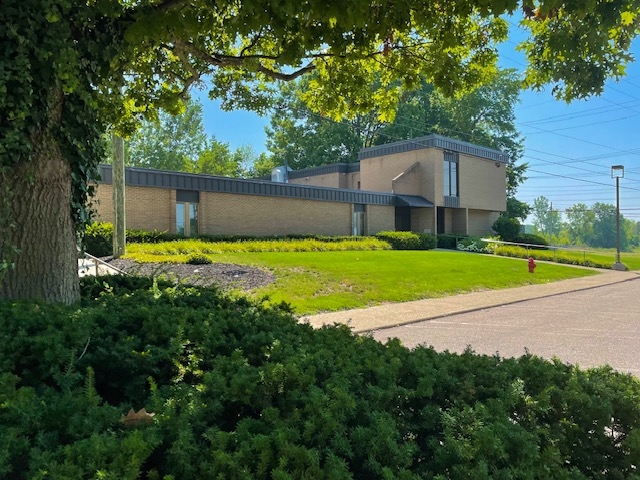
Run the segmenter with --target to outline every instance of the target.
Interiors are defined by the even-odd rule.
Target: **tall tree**
[[[360,148],[408,139],[435,133],[505,151],[510,157],[508,168],[508,196],[513,197],[518,186],[524,179],[525,165],[515,165],[523,153],[523,142],[515,124],[514,108],[519,101],[521,81],[513,70],[501,70],[486,83],[473,91],[453,98],[445,96],[432,85],[422,81],[419,88],[402,94],[394,120],[388,123],[381,120],[381,112],[374,110],[366,115],[355,115],[352,119],[336,122],[310,110],[301,99],[308,90],[310,79],[305,79],[281,87],[277,103],[283,107],[274,110],[268,131],[267,147],[278,162],[287,164],[295,169],[340,162],[355,162]]]
[[[310,109],[301,98],[302,94],[309,89],[311,79],[306,77],[294,82],[281,85],[275,102],[277,106],[272,111],[269,126],[265,128],[267,135],[267,147],[273,157],[275,163],[279,165],[287,165],[295,170],[316,166],[335,163],[350,163],[357,162],[359,149],[372,144],[372,136],[370,132],[378,123],[375,110],[367,114],[356,114],[353,118],[336,121]]]
[[[162,170],[187,171],[192,169],[194,164],[207,147],[207,136],[204,129],[202,104],[196,101],[190,100],[185,103],[184,111],[178,114],[173,115],[165,111],[160,111],[157,117],[141,123],[140,127],[126,143],[126,162],[128,166],[153,168]]]
[[[616,245],[616,209],[615,205],[598,202],[591,207],[593,218],[593,237],[590,245],[595,247],[608,248],[614,248]],[[626,232],[623,227],[624,219],[621,214],[620,249],[625,250],[627,246]]]
[[[552,208],[552,203],[546,197],[541,196],[534,199],[532,210],[535,218],[533,224],[536,231],[544,235],[548,235],[551,240],[554,235],[559,234],[561,227],[561,223],[560,213]]]
[[[183,112],[173,115],[161,110],[155,118],[141,122],[140,126],[126,144],[127,152],[125,156],[127,166],[235,177],[246,177],[253,162],[257,158],[250,146],[242,146],[233,152],[229,144],[220,142],[213,136],[207,137],[204,125],[202,103],[187,98]]]
[[[579,244],[590,245],[593,239],[594,233],[594,212],[585,204],[579,203],[572,206],[567,212],[568,235],[571,242],[575,244]]]
[[[292,80],[314,70],[317,74],[302,99],[316,110],[341,119],[377,106],[383,116],[392,117],[400,87],[415,87],[422,78],[449,94],[481,84],[495,72],[496,56],[495,43],[506,39],[507,22],[499,16],[523,8],[529,37],[522,46],[529,64],[525,82],[534,89],[553,82],[555,96],[568,100],[600,92],[607,78],[622,76],[631,39],[637,35],[640,24],[638,0],[614,0],[610,2],[573,2],[558,0],[451,0],[446,2],[382,1],[372,4],[368,1],[255,0],[250,2],[190,0],[86,0],[3,0],[0,12],[0,164],[0,263],[15,266],[4,270],[0,286],[0,298],[31,298],[68,303],[80,299],[75,258],[77,235],[88,218],[85,207],[98,162],[103,158],[100,139],[107,123],[114,124],[120,133],[132,133],[138,114],[152,117],[159,106],[173,114],[181,109],[181,99],[190,86],[207,78],[211,97],[220,98],[225,108],[250,108],[263,113],[272,100],[268,84],[275,80]]]

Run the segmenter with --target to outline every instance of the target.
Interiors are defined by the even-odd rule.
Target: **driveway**
[[[373,330],[371,334],[378,340],[385,341],[390,337],[399,337],[406,346],[411,348],[421,344],[429,345],[440,351],[462,352],[467,346],[471,346],[475,352],[485,354],[499,354],[504,357],[520,356],[527,351],[546,358],[558,357],[561,361],[587,367],[608,364],[618,370],[640,376],[640,279],[598,287],[541,298],[418,322],[397,327]]]

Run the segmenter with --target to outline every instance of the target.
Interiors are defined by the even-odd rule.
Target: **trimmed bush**
[[[403,231],[382,231],[375,234],[375,237],[390,244],[392,249],[397,250],[428,250],[436,247],[436,239],[433,235]]]
[[[211,289],[163,286],[151,281],[110,277],[83,279],[83,306],[66,307],[19,302],[0,302],[0,478],[89,478],[148,479],[254,478],[258,479],[329,478],[532,478],[636,478],[640,449],[640,382],[606,367],[586,371],[529,355],[514,360],[482,355],[441,353],[422,346],[410,351],[394,340],[384,345],[370,338],[354,336],[347,327],[327,327],[317,330],[299,323],[287,311],[232,298]],[[131,427],[122,418],[131,408],[152,413]]]
[[[197,253],[193,253],[188,256],[186,260],[187,265],[188,264],[197,265],[202,265],[209,264],[213,263],[211,259],[205,255]]]
[[[112,223],[108,222],[94,222],[86,227],[83,239],[83,245],[87,253],[97,257],[103,257],[111,255],[113,251],[113,236],[114,228]],[[126,239],[128,243],[155,243],[174,240],[183,237],[163,231],[148,231],[132,229],[126,229]]]
[[[539,235],[535,234],[520,234],[514,238],[513,243],[520,243],[532,245],[547,246],[549,245],[547,240],[543,237]]]
[[[86,227],[83,242],[84,249],[90,254],[99,257],[103,257],[111,255],[113,252],[113,224],[106,222],[94,222]]]
[[[446,249],[456,250],[458,241],[466,237],[461,235],[442,234],[438,234],[437,237],[437,248]]]
[[[523,247],[515,246],[499,245],[492,250],[497,255],[516,258],[521,258],[525,259],[531,257],[537,260],[549,261],[563,264],[576,265],[597,268],[612,269],[614,261],[599,261],[587,258],[581,258],[563,250],[557,251],[530,247],[527,249]]]

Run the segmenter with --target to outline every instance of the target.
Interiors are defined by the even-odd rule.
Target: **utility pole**
[[[620,262],[620,216],[619,193],[619,180],[624,177],[624,165],[615,165],[611,167],[611,175],[616,181],[616,261],[613,266],[613,270],[619,270],[623,271],[627,268]]]
[[[113,257],[117,258],[126,253],[126,236],[125,231],[126,227],[125,214],[125,179],[124,156],[124,140],[114,132],[112,135],[113,157],[112,168],[112,177],[114,216],[113,251]]]

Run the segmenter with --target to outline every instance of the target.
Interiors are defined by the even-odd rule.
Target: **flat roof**
[[[365,191],[274,182],[264,180],[240,179],[216,176],[131,167],[125,167],[125,185],[196,191],[265,196],[273,196],[334,202],[395,206],[397,204],[396,195],[392,193]],[[112,165],[100,164],[99,169],[101,178],[98,183],[112,184]]]
[[[402,153],[427,148],[436,148],[474,156],[504,163],[508,162],[509,156],[502,151],[481,146],[475,144],[454,139],[434,134],[416,138],[362,149],[357,156],[359,160]]]

